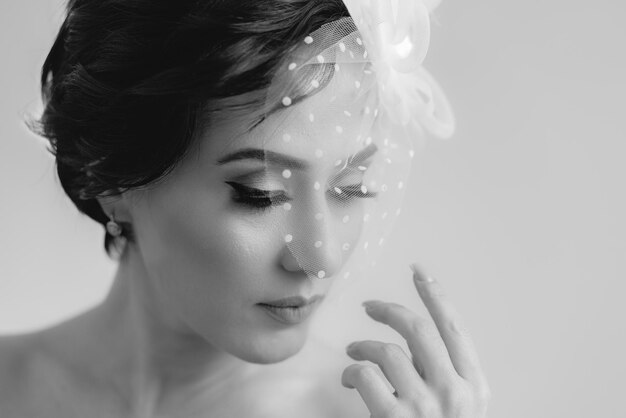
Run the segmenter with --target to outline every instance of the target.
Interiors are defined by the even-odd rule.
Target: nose
[[[282,264],[285,269],[292,272],[305,271],[309,277],[315,277],[322,279],[334,277],[339,273],[345,261],[341,243],[341,232],[328,210],[313,211],[309,205],[308,209],[296,214],[290,223],[292,227],[284,235],[285,247],[282,257]]]

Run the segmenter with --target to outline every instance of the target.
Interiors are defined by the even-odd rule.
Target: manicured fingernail
[[[365,301],[361,304],[367,309],[370,309],[381,303],[382,303],[382,301],[376,300],[367,300],[369,301]]]
[[[410,267],[413,272],[413,277],[416,282],[423,283],[429,283],[434,281],[433,278],[424,274],[415,263],[411,263]]]

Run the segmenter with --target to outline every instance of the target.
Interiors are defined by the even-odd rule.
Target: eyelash
[[[273,206],[281,205],[292,200],[282,192],[275,192],[252,188],[233,182],[225,182],[234,189],[235,193],[232,197],[233,201],[238,204],[260,210],[266,210]],[[340,194],[334,192],[334,195],[344,202],[354,198],[374,198],[379,194],[375,192],[369,192],[363,193],[361,188],[364,184],[360,184],[350,185],[341,187],[342,193]]]

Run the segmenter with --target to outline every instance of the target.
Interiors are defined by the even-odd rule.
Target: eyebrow
[[[303,160],[273,151],[254,148],[245,148],[228,154],[217,161],[217,165],[223,165],[231,162],[249,159],[253,159],[279,166],[288,167],[297,170],[305,170],[309,168],[309,164]],[[348,162],[349,165],[355,165],[364,162],[378,151],[378,147],[374,144],[370,144],[365,148],[353,155]]]

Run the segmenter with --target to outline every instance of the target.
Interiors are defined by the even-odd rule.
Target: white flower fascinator
[[[424,0],[343,0],[347,7],[365,44],[372,64],[378,76],[380,100],[381,105],[393,120],[404,125],[417,123],[433,135],[442,138],[449,138],[454,131],[455,125],[453,114],[448,101],[440,86],[423,66],[430,44],[430,13],[441,2]]]

